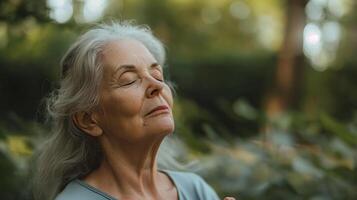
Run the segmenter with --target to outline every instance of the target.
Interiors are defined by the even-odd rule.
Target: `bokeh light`
[[[86,0],[85,2],[84,0],[83,12],[83,16],[84,22],[93,22],[98,20],[102,17],[105,10],[107,6],[108,2],[107,0]]]
[[[328,21],[324,23],[322,27],[323,37],[324,41],[333,45],[334,45],[338,44],[341,36],[341,27],[339,23],[335,21]]]
[[[321,33],[320,29],[317,24],[312,23],[310,23],[306,25],[304,29],[304,36],[303,45],[305,54],[309,57],[311,57],[315,56],[320,52],[321,48]]]
[[[231,15],[235,18],[242,20],[246,19],[250,16],[251,10],[249,6],[243,1],[235,1],[231,3],[229,10]]]
[[[279,31],[280,29],[273,16],[267,15],[261,15],[263,16],[259,16],[257,22],[256,26],[257,30],[257,38],[260,43],[263,47],[267,49],[272,50],[278,49],[279,45],[279,35],[280,37]]]
[[[317,20],[322,20],[325,16],[323,9],[326,1],[316,0],[313,0],[309,1],[305,8],[305,11],[307,16],[310,20],[314,20],[319,21]]]
[[[328,3],[328,8],[329,12],[333,14],[334,16],[339,17],[343,17],[346,13],[347,15],[348,9],[348,5],[350,2],[346,0],[329,0]]]
[[[213,24],[219,21],[221,17],[221,13],[220,13],[219,9],[212,7],[206,7],[202,9],[201,13],[201,17],[204,23],[209,24]]]
[[[336,53],[338,50],[341,38],[342,30],[339,20],[341,18],[348,13],[351,0],[310,0],[305,7],[305,11],[308,23],[305,27],[304,32],[304,38],[303,42],[304,48],[303,47],[304,53],[311,63],[313,68],[319,71],[323,71],[332,65],[336,57]]]
[[[50,9],[49,17],[59,23],[64,23],[68,21],[72,17],[73,13],[73,9],[72,0],[47,0],[47,4]]]

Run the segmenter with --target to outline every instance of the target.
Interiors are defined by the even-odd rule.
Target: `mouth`
[[[147,116],[154,113],[159,112],[167,112],[169,109],[167,106],[163,105],[159,106],[156,107],[146,114],[146,116]]]

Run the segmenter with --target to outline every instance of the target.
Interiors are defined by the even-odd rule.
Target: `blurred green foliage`
[[[301,62],[305,73],[299,83],[303,86],[298,105],[276,119],[267,119],[263,105],[267,89],[271,87],[279,56],[279,47],[283,40],[287,5],[292,1],[282,0],[269,0],[265,1],[251,0],[199,1],[179,0],[162,1],[156,0],[109,1],[110,5],[106,10],[103,20],[134,18],[139,24],[144,23],[149,25],[157,36],[163,40],[168,49],[167,76],[178,85],[175,107],[176,133],[187,146],[187,159],[200,159],[200,173],[222,196],[235,196],[242,199],[356,199],[357,175],[356,170],[357,156],[357,78],[357,58],[353,55],[357,51],[356,38],[356,4],[350,5],[350,13],[337,20],[344,29],[335,61],[324,71],[316,71],[306,59]],[[42,100],[56,84],[59,78],[59,61],[65,50],[76,37],[93,24],[78,22],[84,1],[73,1],[73,17],[63,24],[57,23],[49,17],[50,8],[47,1],[0,1],[0,186],[0,196],[4,199],[31,199],[27,189],[30,161],[33,149],[38,146],[46,135],[48,129],[43,124]],[[242,15],[231,13],[243,3],[250,8],[250,16],[244,19],[236,18]],[[267,132],[265,124],[270,124]]]
[[[330,116],[324,114],[313,120],[301,113],[291,113],[284,116],[284,120],[278,119],[274,124],[273,130],[267,135],[261,135],[249,140],[236,139],[233,145],[223,145],[211,140],[206,143],[212,147],[212,153],[204,157],[201,163],[206,169],[201,174],[210,180],[222,195],[227,194],[233,194],[242,199],[355,199],[356,195],[357,176],[355,167],[357,156],[356,144],[357,138],[356,125],[356,118],[347,125],[338,122]]]

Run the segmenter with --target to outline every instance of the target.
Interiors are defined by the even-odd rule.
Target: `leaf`
[[[322,124],[324,127],[325,128],[330,131],[334,134],[336,135],[345,142],[351,145],[357,145],[357,137],[350,132],[344,125],[325,113],[324,113],[320,115],[320,119]]]

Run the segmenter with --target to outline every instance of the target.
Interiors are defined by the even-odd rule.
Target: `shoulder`
[[[93,188],[93,189],[86,185],[85,185],[78,180],[73,180],[75,181],[72,181],[68,184],[67,185],[62,192],[61,192],[56,196],[55,200],[104,200],[111,199],[98,192]]]
[[[183,195],[189,197],[191,194],[191,197],[186,199],[196,199],[213,200],[217,200],[219,199],[216,193],[211,186],[207,184],[207,182],[200,176],[194,173],[189,172],[167,171],[166,171],[173,180],[178,188],[178,189],[182,194]]]

